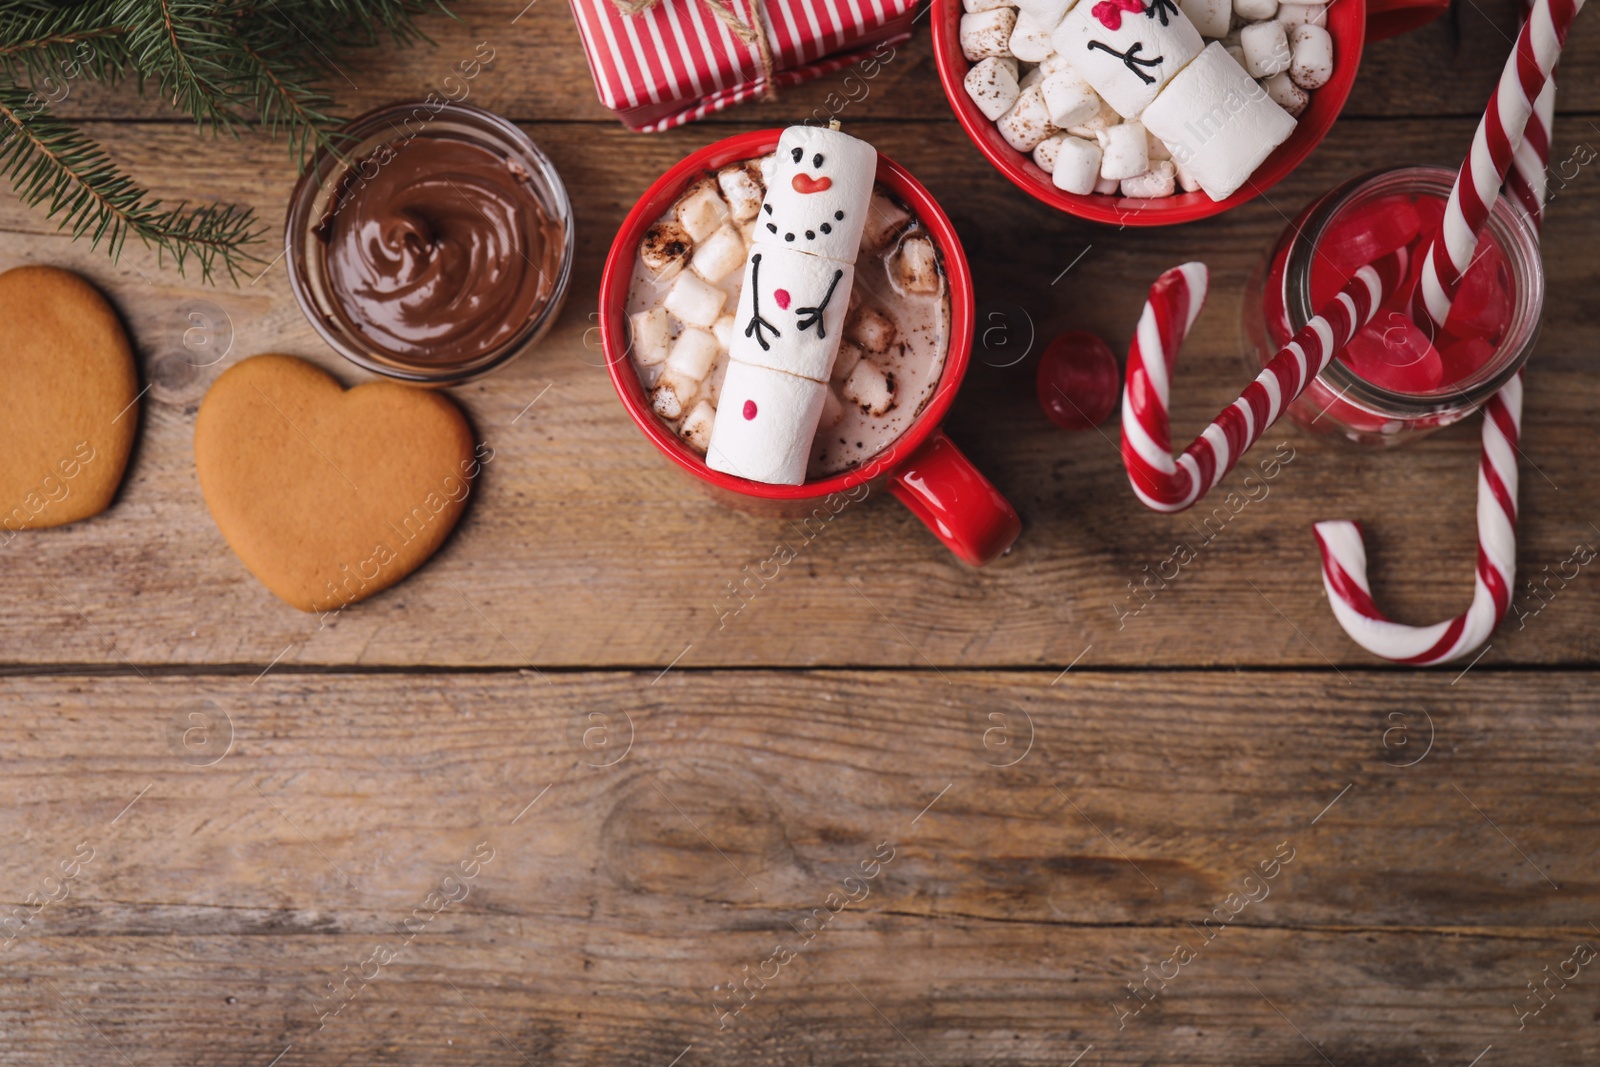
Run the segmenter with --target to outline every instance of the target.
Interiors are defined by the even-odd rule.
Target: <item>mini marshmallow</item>
[[[695,242],[699,242],[717,230],[728,216],[728,208],[717,190],[716,185],[709,177],[694,184],[675,206],[677,219]]]
[[[1017,17],[1009,41],[1009,51],[1018,60],[1029,63],[1039,63],[1054,51],[1050,34],[1053,27],[1046,27],[1039,24],[1026,12],[1021,12]]]
[[[691,327],[683,330],[673,344],[666,361],[667,370],[697,383],[705,378],[718,354],[719,347],[713,334],[703,329]]]
[[[1067,128],[1067,132],[1073,136],[1092,140],[1096,139],[1099,132],[1122,121],[1122,117],[1108,104],[1102,100],[1099,109],[1095,115],[1085,122]]]
[[[720,351],[725,352],[729,349],[734,332],[736,320],[732,314],[723,314],[712,324],[711,331],[716,340]]]
[[[826,392],[822,414],[820,420],[820,425],[824,427],[831,427],[835,425],[843,418],[844,412],[843,404],[831,387]]]
[[[719,283],[744,265],[746,254],[745,242],[737,230],[731,225],[724,225],[696,246],[691,261],[691,268],[708,282]]]
[[[1240,44],[1245,57],[1245,69],[1252,78],[1265,78],[1289,68],[1291,60],[1291,54],[1284,25],[1274,19],[1244,26],[1240,32]]]
[[[725,290],[702,279],[692,272],[681,272],[661,303],[666,310],[683,323],[701,327],[710,327],[721,314],[727,295]]]
[[[784,130],[776,150],[777,164],[761,209],[755,246],[782,246],[847,263],[854,263],[868,216],[879,154],[871,144],[827,127],[791,126]]]
[[[721,386],[726,374],[729,361],[726,351],[719,354],[708,377],[702,384],[702,390],[705,397],[714,407],[719,403]]]
[[[746,268],[735,314],[735,327],[729,350],[733,360],[820,381],[828,380],[842,333],[854,277],[854,265],[782,248],[756,245]]]
[[[1053,173],[1055,168],[1056,160],[1061,143],[1069,136],[1063,132],[1052,135],[1039,143],[1033,150],[1032,157],[1035,163],[1047,173]]]
[[[1016,101],[1020,91],[1019,84],[1014,74],[997,57],[988,57],[972,66],[965,77],[963,84],[968,94],[983,115],[992,122],[1004,115]]]
[[[964,57],[971,63],[990,56],[1010,56],[1009,43],[1016,21],[1016,10],[1009,7],[997,7],[983,12],[965,14],[960,18],[959,41]]]
[[[760,170],[747,161],[726,166],[717,172],[717,182],[736,222],[744,223],[754,218],[764,197],[764,188],[760,179]]]
[[[1054,131],[1040,88],[1036,86],[1021,92],[1013,106],[995,125],[1008,144],[1020,152],[1031,152],[1035,146]]]
[[[1332,37],[1325,28],[1314,25],[1303,25],[1293,31],[1291,42],[1291,62],[1289,70],[1290,77],[1296,85],[1305,90],[1315,90],[1326,84],[1332,74],[1334,62]]]
[[[1117,179],[1097,178],[1093,188],[1093,192],[1100,195],[1108,195],[1117,193],[1120,187],[1120,183]]]
[[[1309,95],[1294,82],[1289,72],[1285,71],[1263,80],[1261,84],[1271,99],[1291,115],[1297,118],[1309,104]]]
[[[1145,133],[1147,156],[1150,161],[1171,160],[1171,152],[1164,143],[1146,128]]]
[[[884,247],[912,221],[912,216],[899,202],[875,190],[870,200],[861,248],[870,251],[875,251]]]
[[[1238,43],[1232,43],[1224,46],[1227,53],[1234,61],[1238,65],[1243,69],[1246,65],[1246,60],[1243,48]]]
[[[1045,78],[1041,86],[1041,94],[1047,109],[1050,121],[1054,126],[1065,129],[1087,122],[1099,113],[1103,103],[1090,84],[1071,72],[1061,72]]]
[[[1046,76],[1072,70],[1072,64],[1058,52],[1053,52],[1040,63],[1040,69],[1044,71]]]
[[[657,222],[647,229],[642,242],[640,254],[645,266],[661,281],[670,280],[688,263],[693,246],[693,240],[686,229],[675,219],[665,219]]]
[[[1142,116],[1142,123],[1168,146],[1176,163],[1182,165],[1212,199],[1223,200],[1243,185],[1266,157],[1295,131],[1295,120],[1266,94],[1228,54],[1220,43],[1213,42],[1179,74]]]
[[[1003,7],[1015,6],[1011,0],[963,0],[964,11],[968,13],[977,13]]]
[[[1175,176],[1178,188],[1187,193],[1201,191],[1201,184],[1182,165],[1174,162]]]
[[[1120,183],[1120,190],[1123,196],[1138,198],[1153,198],[1171,196],[1175,190],[1175,167],[1170,160],[1155,161],[1146,173],[1122,179]]]
[[[730,363],[723,383],[706,456],[707,465],[714,470],[765,483],[795,485],[804,482],[808,458],[828,392],[826,384],[768,368],[748,365],[735,360]]]
[[[707,400],[701,399],[684,418],[678,429],[679,436],[692,447],[703,455],[708,449],[715,416],[715,408]]]
[[[1290,32],[1303,25],[1313,25],[1326,28],[1328,11],[1326,5],[1304,3],[1281,3],[1275,17]]]
[[[1272,19],[1275,15],[1278,4],[1276,0],[1233,0],[1233,9],[1240,19],[1247,22]]]
[[[1020,90],[1025,90],[1043,82],[1048,75],[1040,65],[1033,65],[1023,74],[1018,83]]]
[[[1203,38],[1214,39],[1224,37],[1229,31],[1233,10],[1231,0],[1178,0],[1179,6],[1184,15],[1189,18]]]
[[[923,235],[904,240],[887,264],[891,285],[900,293],[932,294],[939,292],[940,286],[937,255],[931,240]]]
[[[1054,30],[1077,0],[1014,0],[1019,9],[1048,32]]]
[[[655,365],[666,359],[670,345],[670,316],[664,308],[657,306],[633,314],[630,318],[633,356],[638,363],[645,366]]]
[[[1007,68],[1014,78],[1019,78],[1021,73],[1018,61],[1013,57],[989,57],[994,59],[1003,66]]]
[[[651,390],[650,397],[652,409],[659,417],[669,421],[678,419],[689,405],[698,389],[698,383],[668,369],[658,377],[656,386]]]
[[[864,413],[880,417],[894,405],[894,380],[867,359],[858,363],[841,389],[844,398],[859,406]]]
[[[1102,157],[1102,150],[1097,142],[1071,136],[1062,141],[1057,152],[1052,178],[1056,187],[1073,194],[1086,195],[1094,191],[1098,180]]]
[[[1127,122],[1102,131],[1098,138],[1102,154],[1100,174],[1102,178],[1122,180],[1145,173],[1149,168],[1149,161],[1145,127],[1137,122]]]
[[[841,343],[830,379],[836,385],[841,383],[847,379],[857,363],[864,357],[862,350],[853,343],[846,341]]]
[[[1112,108],[1125,118],[1136,118],[1174,76],[1200,52],[1205,44],[1193,23],[1179,11],[1152,6],[1140,11],[1126,11],[1112,4],[1080,2],[1070,10],[1052,36],[1054,44],[1080,74]],[[1145,0],[1149,5],[1170,4],[1172,0]]]
[[[897,331],[894,321],[879,309],[870,305],[863,305],[854,311],[845,330],[845,339],[858,346],[867,354],[876,355],[884,354],[897,338]]]

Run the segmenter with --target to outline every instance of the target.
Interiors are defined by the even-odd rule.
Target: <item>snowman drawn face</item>
[[[762,206],[764,211],[769,218],[765,225],[769,233],[779,236],[786,244],[814,244],[820,237],[831,234],[836,224],[846,220],[846,212],[841,208],[835,207],[830,216],[826,210],[832,198],[817,198],[822,201],[811,217],[785,221],[790,225],[804,228],[797,231],[782,227],[773,219],[774,209],[770,200]],[[834,181],[825,171],[828,156],[821,152],[813,152],[807,168],[806,147],[797,145],[790,152],[792,165],[795,169],[790,179],[790,186],[800,197],[809,199],[833,189]],[[812,206],[805,200],[800,200],[801,205]],[[815,176],[810,171],[822,172]]]
[[[799,126],[786,129],[779,142],[754,237],[755,243],[849,263],[854,261],[868,213],[878,156],[870,144],[831,129]]]

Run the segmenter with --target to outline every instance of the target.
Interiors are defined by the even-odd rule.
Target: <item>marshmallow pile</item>
[[[1200,190],[1215,201],[1232,195],[1278,145],[1289,137],[1312,92],[1330,80],[1334,60],[1325,0],[1285,3],[1274,0],[965,0],[959,35],[964,57],[972,63],[964,82],[968,95],[1014,149],[1029,154],[1064,192],[1146,198]]]
[[[630,349],[656,413],[715,470],[777,485],[803,483],[817,429],[839,423],[848,402],[870,416],[882,416],[897,403],[895,380],[884,358],[898,339],[898,325],[884,309],[856,299],[854,284],[858,250],[881,254],[893,289],[902,294],[940,293],[943,283],[935,247],[923,228],[900,204],[875,188],[876,150],[864,142],[827,128],[791,127],[782,134],[776,155],[733,164],[694,182],[669,212],[645,233],[632,306]]]

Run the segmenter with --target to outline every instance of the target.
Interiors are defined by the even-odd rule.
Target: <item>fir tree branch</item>
[[[242,37],[239,45],[242,53],[255,65],[245,78],[246,85],[251,86],[257,121],[266,126],[274,140],[282,130],[292,158],[302,161],[310,147],[322,147],[337,151],[332,132],[340,121],[326,110],[333,104],[332,97],[315,86],[303,63],[296,60],[292,54],[273,53],[267,43],[260,52]]]
[[[257,259],[241,248],[262,233],[250,209],[233,205],[167,206],[121,172],[97,144],[35,105],[38,98],[12,83],[0,83],[0,174],[9,179],[21,199],[32,208],[47,204],[45,213],[76,239],[87,236],[93,248],[104,243],[113,259],[118,257],[128,235],[136,236],[164,256],[170,253],[181,273],[192,258],[207,281],[219,265],[235,280],[245,261]]]
[[[93,5],[56,6],[33,3],[7,3],[0,7],[0,67],[14,76],[24,72],[35,79],[69,79],[87,73],[100,80],[115,80],[128,59],[123,40],[124,28],[106,22]]]
[[[109,12],[109,21],[126,28],[125,39],[129,57],[142,79],[155,79],[163,96],[176,108],[187,113],[203,128],[231,131],[244,120],[240,104],[248,97],[238,72],[237,39],[226,5],[206,0],[118,0]]]

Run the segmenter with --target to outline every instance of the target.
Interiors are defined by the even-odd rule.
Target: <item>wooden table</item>
[[[1600,719],[1595,710],[1600,580],[1590,571],[1532,594],[1470,669],[1391,670],[1346,639],[1325,604],[1308,523],[1322,517],[1367,521],[1378,600],[1403,620],[1433,621],[1465,606],[1472,569],[1476,419],[1399,452],[1354,451],[1281,426],[1263,444],[1294,450],[1281,476],[1134,616],[1129,588],[1169,555],[1193,517],[1149,513],[1128,491],[1111,427],[1070,436],[1047,424],[1032,395],[1037,348],[1058,330],[1085,327],[1124,346],[1150,279],[1188,257],[1211,264],[1215,297],[1186,350],[1173,408],[1177,437],[1199,428],[1243,383],[1237,312],[1246,274],[1293,211],[1336,182],[1377,164],[1458,161],[1514,31],[1515,0],[1466,0],[1451,19],[1369,49],[1357,90],[1329,140],[1283,185],[1225,217],[1168,231],[1112,231],[1049,212],[1006,183],[964,139],[940,94],[924,32],[840,116],[919,176],[952,214],[976,269],[986,340],[949,422],[950,433],[1016,504],[1027,526],[1013,553],[984,571],[962,567],[898,504],[876,500],[841,514],[726,627],[716,625],[725,587],[792,533],[784,523],[727,512],[692,493],[644,442],[616,402],[592,333],[599,267],[613,231],[647,183],[686,152],[730,133],[808,115],[838,88],[827,80],[659,137],[629,135],[597,105],[568,9],[556,1],[477,0],[430,24],[437,48],[374,54],[338,89],[347,112],[422,95],[481,40],[497,50],[470,99],[522,122],[555,160],[577,202],[579,261],[564,315],[547,343],[504,373],[453,391],[496,454],[462,527],[433,562],[401,586],[322,625],[271,597],[228,551],[201,502],[190,447],[196,407],[216,374],[249,354],[289,351],[359,380],[302,321],[279,262],[239,288],[188,282],[135,246],[114,266],[6,197],[0,203],[0,266],[42,261],[78,268],[110,292],[132,327],[148,392],[133,468],[114,508],[86,524],[24,535],[0,554],[0,896],[29,916],[0,955],[0,1063],[7,1064],[1090,1064],[1577,1065],[1600,1057],[1600,968],[1577,945],[1600,946]],[[1545,329],[1528,376],[1518,566],[1537,579],[1600,538],[1594,347],[1600,208],[1588,145],[1600,142],[1600,23],[1580,20],[1565,60],[1553,156],[1565,181],[1549,208]],[[246,200],[275,228],[296,172],[280,143],[202,138],[153,98],[81,89],[64,107],[161,196]],[[200,369],[181,343],[189,328],[224,359]]]

